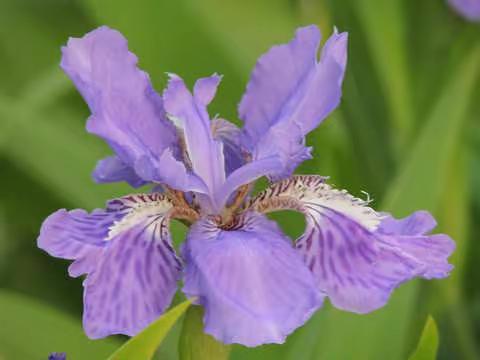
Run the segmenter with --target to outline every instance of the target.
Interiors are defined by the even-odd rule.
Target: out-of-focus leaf
[[[0,73],[1,83],[0,94],[18,95],[27,84],[45,69],[59,63],[60,57],[60,45],[65,42],[69,33],[76,32],[83,28],[88,28],[87,21],[76,2],[57,0],[47,0],[40,2],[33,0],[1,0],[0,5]]]
[[[118,184],[106,185],[95,185],[90,176],[96,161],[107,153],[106,147],[91,135],[87,134],[82,123],[76,118],[84,116],[58,107],[49,111],[48,116],[43,113],[23,107],[21,101],[0,97],[0,106],[0,131],[2,135],[0,151],[14,161],[17,165],[33,175],[48,188],[66,198],[72,203],[80,207],[90,208],[94,206],[103,206],[104,201],[116,195],[128,193],[127,186]]]
[[[380,0],[367,0],[363,1],[351,1],[350,4],[356,8],[360,22],[364,29],[366,39],[372,54],[372,58],[379,72],[383,87],[387,95],[387,101],[390,106],[392,123],[397,133],[396,139],[402,143],[406,141],[413,121],[410,94],[409,78],[410,74],[408,70],[407,55],[405,10],[403,1],[393,0],[388,1]]]
[[[183,327],[179,344],[179,348],[180,360],[226,360],[229,358],[230,346],[222,344],[217,341],[211,336],[203,332],[203,309],[199,306],[191,306],[188,310],[184,319]]]
[[[412,211],[420,208],[436,210],[442,198],[442,192],[446,190],[446,181],[450,163],[466,114],[472,89],[478,73],[480,60],[480,48],[475,48],[465,59],[458,71],[453,74],[450,82],[439,99],[417,141],[402,168],[397,179],[392,185],[382,209],[391,211],[397,216],[403,216]],[[332,314],[324,315],[329,318],[323,325],[322,336],[319,336],[318,353],[320,358],[324,357],[336,359],[353,358],[363,358],[371,360],[388,358],[400,360],[407,350],[409,331],[419,287],[418,282],[410,282],[397,289],[386,307],[368,315],[356,315],[336,311]],[[345,343],[351,345],[346,348]]]
[[[21,295],[4,290],[0,290],[0,359],[45,359],[51,351],[66,352],[73,359],[104,359],[119,346],[119,342],[109,339],[94,341],[88,339],[84,333],[79,321],[61,313],[54,309]]]
[[[128,341],[119,349],[109,357],[109,360],[150,360],[161,343],[172,327],[191,304],[191,300],[187,300],[171,309],[137,335]]]
[[[417,347],[415,351],[409,358],[409,360],[435,360],[439,343],[438,332],[436,324],[433,318],[429,316],[426,323],[422,334]]]
[[[448,279],[444,280],[434,288],[435,296],[432,296],[432,305],[440,311],[446,313],[451,335],[447,341],[453,342],[460,358],[467,360],[475,360],[479,358],[475,335],[473,329],[472,318],[468,315],[466,303],[463,297],[462,284],[465,274],[467,255],[469,248],[469,230],[471,220],[469,214],[472,189],[464,184],[468,184],[468,163],[469,151],[467,147],[468,142],[462,142],[457,149],[449,167],[446,190],[443,196],[439,218],[443,231],[451,236],[456,241],[456,248],[450,260],[454,266],[454,270]]]

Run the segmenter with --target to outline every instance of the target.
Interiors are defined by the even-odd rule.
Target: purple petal
[[[116,156],[111,156],[98,161],[95,169],[92,175],[94,179],[97,183],[105,183],[125,181],[131,186],[135,188],[140,187],[148,183],[144,179],[140,178],[134,170],[123,162]]]
[[[180,271],[180,267],[174,253],[164,219],[152,220],[148,218],[113,237],[96,268],[88,276],[84,283],[85,288],[84,299],[84,312],[83,321],[86,334],[93,339],[100,338],[113,334],[123,334],[134,336],[154,320],[160,316],[169,305],[176,291]]]
[[[168,86],[163,95],[165,107],[169,115],[174,117],[180,123],[184,132],[187,149],[192,165],[194,173],[198,175],[204,181],[211,193],[221,185],[225,178],[223,151],[221,142],[214,140],[212,134],[209,116],[207,112],[206,107],[214,95],[220,79],[219,75],[214,75],[208,78],[204,78],[197,81],[194,88],[194,94],[192,95],[181,78],[170,73],[170,78]]]
[[[223,144],[223,150],[225,161],[225,171],[227,176],[240,167],[245,164],[248,155],[241,149],[240,138],[241,131],[237,126],[230,122],[223,119],[214,119],[212,122],[212,130],[214,139],[220,140]]]
[[[454,248],[454,244],[448,236],[442,234],[424,235],[436,225],[433,219],[427,212],[418,212],[405,219],[399,220],[377,213],[368,206],[368,202],[354,197],[343,190],[338,190],[325,183],[325,178],[317,176],[297,176],[276,184],[258,195],[251,203],[251,208],[258,211],[270,211],[282,209],[294,209],[305,213],[307,225],[305,232],[297,241],[296,246],[304,258],[306,264],[314,275],[319,289],[327,295],[335,307],[359,313],[367,313],[385,305],[394,289],[400,284],[415,277],[422,277],[428,279],[446,277],[452,268],[447,260]]]
[[[290,175],[298,164],[309,157],[309,150],[304,147],[304,136],[318,126],[338,105],[341,95],[341,89],[346,63],[347,34],[335,32],[327,42],[318,61],[317,56],[320,40],[320,32],[314,25],[298,29],[295,38],[288,44],[273,47],[259,59],[253,72],[245,94],[239,106],[240,118],[245,121],[243,144],[257,159],[279,153],[284,160],[283,166],[268,174],[272,178],[279,179]]]
[[[436,221],[428,211],[417,211],[406,218],[398,220],[385,213],[385,217],[380,224],[378,231],[388,235],[420,235],[431,232],[437,225]]]
[[[281,162],[277,156],[271,156],[271,157],[260,159],[246,164],[232,172],[220,189],[215,195],[216,202],[219,208],[223,208],[232,193],[240,186],[254,181],[262,176],[267,172],[272,171],[278,167],[281,163]]]
[[[168,228],[169,214],[172,205],[161,193],[131,195],[110,201],[106,210],[96,210],[89,214],[82,210],[65,211],[61,210],[51,215],[43,224],[37,245],[53,256],[76,261],[68,268],[71,276],[87,275],[84,285],[84,328],[89,338],[98,338],[117,333],[133,336],[159,316],[170,303],[175,291],[180,272],[180,264],[173,249]]]
[[[187,192],[188,191],[194,191],[200,193],[208,193],[209,191],[203,180],[196,175],[190,172],[188,172],[183,163],[175,158],[171,150],[167,148],[158,160],[145,156],[138,160],[135,165],[135,171],[143,179],[154,182],[161,183],[165,183],[176,189]]]
[[[480,21],[480,0],[447,0],[451,6],[458,14],[471,21]]]
[[[74,277],[79,276],[90,271],[93,264],[91,259],[96,259],[105,245],[104,239],[108,236],[109,229],[112,224],[124,216],[121,214],[97,209],[90,214],[83,210],[79,209],[68,211],[61,209],[52,214],[43,222],[37,242],[38,247],[44,250],[52,256],[76,261],[69,267],[70,275]]]
[[[137,160],[144,156],[159,158],[168,147],[176,146],[177,139],[175,128],[166,118],[161,98],[153,89],[147,74],[137,68],[137,59],[135,55],[128,51],[127,41],[119,32],[105,27],[101,27],[80,38],[71,38],[68,42],[67,46],[62,48],[63,54],[61,66],[74,83],[88,104],[92,113],[86,127],[89,131],[105,139],[114,150],[122,162],[130,168],[134,168]]]
[[[183,290],[188,297],[197,296],[200,304],[205,307],[204,323],[206,332],[224,343],[239,343],[246,346],[256,346],[268,343],[283,343],[287,335],[303,324],[322,303],[323,297],[316,288],[311,274],[303,263],[301,258],[294,250],[289,239],[284,236],[275,223],[258,214],[248,213],[234,229],[222,230],[209,220],[201,220],[192,227],[183,250],[186,261],[185,285]]]
[[[428,279],[446,277],[453,268],[448,262],[448,258],[453,252],[455,248],[455,244],[450,237],[444,234],[440,234],[426,235],[436,226],[436,222],[428,212],[424,211],[418,211],[401,220],[397,220],[389,216],[383,220],[376,232],[383,242],[385,247],[390,246],[394,248],[396,252],[404,254],[403,256],[415,259],[421,266],[421,276]]]

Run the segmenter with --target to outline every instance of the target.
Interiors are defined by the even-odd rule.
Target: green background
[[[440,231],[450,234],[458,244],[452,260],[456,268],[447,280],[429,282],[417,280],[399,287],[386,307],[365,317],[338,311],[328,304],[303,327],[291,335],[285,345],[248,349],[235,345],[230,359],[333,359],[405,359],[415,346],[428,314],[432,314],[439,326],[440,342],[439,359],[479,359],[480,317],[480,243],[478,238],[480,207],[480,25],[468,23],[451,11],[444,0],[201,0],[84,1],[56,0],[0,0],[0,360],[43,359],[52,351],[67,351],[70,359],[105,359],[125,338],[89,341],[81,330],[82,290],[81,279],[69,279],[66,273],[67,262],[51,258],[36,248],[36,239],[42,220],[57,208],[100,208],[106,199],[131,192],[126,185],[96,185],[89,176],[97,160],[110,153],[106,145],[83,130],[88,109],[59,67],[60,48],[70,36],[78,37],[103,23],[119,30],[128,38],[130,47],[139,57],[141,67],[149,72],[159,92],[166,83],[165,71],[181,74],[191,85],[196,78],[217,72],[224,75],[218,95],[210,110],[236,122],[236,107],[257,57],[274,44],[290,40],[296,27],[315,22],[327,37],[335,26],[349,33],[349,59],[342,103],[330,118],[308,137],[308,143],[315,146],[315,159],[304,163],[298,172],[331,175],[331,182],[360,196],[367,190],[376,207],[403,216],[416,209],[428,209],[438,218]],[[177,359],[178,324],[159,350],[158,359]],[[301,218],[288,215],[278,216],[289,235],[302,233]],[[174,227],[176,239],[183,229]]]

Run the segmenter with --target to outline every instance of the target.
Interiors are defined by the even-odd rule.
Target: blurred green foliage
[[[428,312],[437,319],[440,335],[438,359],[478,359],[480,331],[480,278],[476,265],[480,260],[480,245],[475,236],[480,232],[480,135],[479,109],[480,26],[468,23],[451,12],[443,0],[191,0],[143,0],[135,2],[123,0],[0,0],[0,288],[0,360],[39,359],[50,351],[67,351],[72,359],[104,359],[124,338],[90,342],[80,331],[82,279],[69,279],[66,273],[67,262],[49,257],[36,248],[36,239],[42,220],[57,208],[100,208],[106,199],[130,192],[126,185],[95,185],[89,176],[97,160],[110,152],[104,144],[83,131],[88,109],[59,68],[60,48],[70,36],[80,36],[102,23],[118,29],[128,38],[131,49],[139,56],[141,67],[149,72],[158,91],[165,85],[165,71],[181,74],[191,84],[196,78],[216,72],[226,75],[210,111],[237,122],[236,107],[256,58],[272,44],[289,40],[297,26],[316,22],[327,37],[334,25],[350,34],[349,61],[341,107],[307,139],[314,147],[315,159],[304,164],[298,172],[331,175],[332,182],[357,194],[366,189],[380,208],[401,216],[420,207],[432,211],[439,221],[439,229],[450,234],[458,243],[453,259],[456,269],[448,280],[430,282],[416,281],[398,288],[387,307],[365,317],[338,311],[328,304],[281,346],[274,345],[251,349],[233,345],[231,360],[255,359],[327,359],[404,359],[414,351]],[[159,358],[176,360],[179,329],[177,325],[161,347]],[[278,216],[289,235],[301,233],[299,218],[288,214]],[[174,237],[186,230],[174,225]]]

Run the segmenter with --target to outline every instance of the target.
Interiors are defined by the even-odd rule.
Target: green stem
[[[230,346],[220,343],[211,336],[204,333],[203,328],[203,308],[199,306],[193,306],[188,309],[184,319],[182,331],[179,342],[179,348],[180,360],[226,360],[229,358],[230,350]]]

